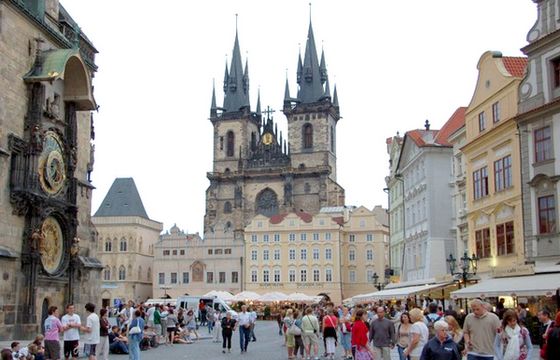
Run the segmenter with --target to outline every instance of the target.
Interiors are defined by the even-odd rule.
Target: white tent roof
[[[412,295],[436,288],[445,286],[450,283],[440,283],[438,284],[419,285],[397,288],[388,289],[370,293],[366,294],[357,295],[352,298],[353,303],[361,303],[374,301],[381,300],[404,299]]]
[[[481,281],[477,284],[452,292],[451,295],[454,298],[477,298],[505,296],[507,295],[514,296],[553,296],[560,287],[560,273],[549,273],[547,274],[540,274],[524,276],[497,278],[493,278]]]
[[[215,296],[223,300],[228,301],[232,299],[233,297],[234,296],[230,293],[226,291],[223,291],[213,290],[202,296],[207,297],[211,297]]]
[[[263,295],[258,298],[258,301],[265,302],[285,301],[289,300],[288,299],[288,295],[285,294],[280,292],[270,292]]]
[[[317,299],[313,296],[309,296],[305,294],[295,292],[297,293],[293,293],[288,296],[288,301],[297,302],[316,302]]]
[[[260,295],[254,292],[248,291],[244,291],[235,295],[231,300],[234,301],[255,301],[259,299]]]

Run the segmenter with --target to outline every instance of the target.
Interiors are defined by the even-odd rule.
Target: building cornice
[[[138,225],[151,230],[156,230],[159,232],[161,232],[163,228],[163,224],[164,223],[144,218],[137,216],[109,216],[105,217],[101,216],[95,217],[95,215],[92,219],[93,224],[97,226],[103,225],[115,227],[119,226],[123,227],[135,225]]]

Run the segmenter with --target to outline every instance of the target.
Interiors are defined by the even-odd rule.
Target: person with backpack
[[[438,311],[438,307],[436,303],[432,302],[433,303],[430,303],[428,307],[429,313],[425,316],[425,320],[424,321],[429,331],[429,339],[433,338],[436,334],[434,326],[435,322],[436,322],[443,319],[442,316],[437,313]]]
[[[369,336],[370,343],[373,340],[373,349],[375,356],[374,356],[376,360],[391,360],[391,349],[393,349],[395,344],[395,328],[393,322],[385,317],[385,309],[381,306],[376,309],[377,318],[370,323]]]

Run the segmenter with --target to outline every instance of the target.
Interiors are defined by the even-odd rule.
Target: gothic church
[[[248,63],[243,68],[237,30],[230,68],[226,65],[223,88],[224,98],[222,108],[216,105],[215,89],[213,90],[210,117],[214,129],[213,170],[207,174],[210,184],[206,192],[206,212],[204,222],[205,238],[213,238],[219,232],[221,237],[242,241],[245,227],[257,213],[268,216],[291,211],[304,211],[315,215],[323,207],[344,205],[344,190],[336,181],[336,125],[340,118],[336,86],[331,96],[324,51],[319,62],[312,25],[310,21],[304,57],[299,56],[297,67],[297,97],[291,97],[288,82],[286,78],[283,112],[288,122],[288,139],[283,139],[268,111],[261,112],[260,95],[257,101],[256,110],[250,111]]]

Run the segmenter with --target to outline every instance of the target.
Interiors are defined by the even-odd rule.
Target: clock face
[[[61,140],[55,132],[51,131],[46,131],[43,144],[43,150],[39,158],[39,162],[38,169],[41,188],[49,195],[56,195],[63,188],[66,177],[66,169]]]
[[[273,138],[272,134],[268,133],[265,133],[263,136],[263,141],[262,139],[263,144],[268,145],[269,145],[273,142]]]
[[[60,267],[63,256],[63,233],[60,225],[56,218],[49,216],[44,221],[41,227],[42,236],[43,238],[39,245],[39,249],[44,270],[50,274],[55,274]]]

